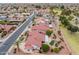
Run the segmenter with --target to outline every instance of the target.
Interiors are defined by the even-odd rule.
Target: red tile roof
[[[0,23],[0,30],[2,28],[6,31],[8,32],[13,26],[14,25],[1,25]]]
[[[31,31],[27,34],[29,35],[25,44],[25,48],[30,49],[28,48],[33,48],[33,45],[38,45],[38,47],[41,47],[42,43],[42,41],[46,40],[45,39],[45,33],[42,31],[46,31],[48,28],[48,26],[44,25],[40,25],[42,24],[38,25],[32,26],[32,31]],[[35,29],[37,30],[34,30]],[[40,31],[40,32],[39,33],[39,31]]]
[[[38,23],[46,23],[44,22],[49,20],[42,17],[40,17],[34,20]]]
[[[29,43],[30,45],[29,49],[30,48],[32,48],[32,45],[38,45],[40,48],[43,40],[44,42],[45,35],[36,31],[31,31],[33,32],[29,32],[29,35],[26,42],[25,47],[28,48]]]
[[[41,24],[39,25],[32,26],[32,30],[36,30],[45,31],[50,28],[48,26],[44,24]]]

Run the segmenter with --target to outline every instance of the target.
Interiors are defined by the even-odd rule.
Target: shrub
[[[49,50],[49,46],[46,44],[42,44],[41,50],[42,48],[43,52],[48,52]]]
[[[57,53],[61,50],[60,49],[56,47],[56,48],[53,49],[54,52]]]
[[[1,37],[3,37],[8,33],[6,31],[3,31]]]
[[[59,44],[62,42],[60,41],[56,42]]]
[[[53,49],[51,49],[51,52],[53,52]]]
[[[61,41],[64,41],[63,38],[60,38]]]
[[[23,41],[24,39],[23,35],[21,38],[20,36],[20,41]]]
[[[40,9],[42,7],[40,5],[36,5],[35,7]]]
[[[58,38],[57,37],[54,33],[53,36],[54,36],[53,39],[54,39]]]
[[[64,9],[64,5],[63,5],[59,8]]]
[[[63,46],[58,47],[61,49],[62,49],[65,47]]]
[[[52,30],[47,30],[46,33],[46,35],[50,36],[53,32]]]
[[[58,33],[61,37],[61,31],[59,29]]]
[[[0,34],[2,32],[1,28],[0,30]]]
[[[40,51],[39,49],[39,53],[42,53],[41,49]]]
[[[62,12],[62,16],[63,15],[69,16],[72,12],[72,11],[68,9],[64,9]]]
[[[55,47],[58,47],[58,43],[57,44],[56,42]]]
[[[15,30],[16,27],[13,27],[9,30]]]
[[[71,21],[74,17],[73,16],[69,16],[68,19],[69,20]]]
[[[53,40],[48,44],[53,45],[54,45],[54,42],[56,41]]]

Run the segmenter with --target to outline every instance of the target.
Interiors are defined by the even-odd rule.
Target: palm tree
[[[19,52],[20,49],[19,46],[20,41],[17,41],[16,44],[17,47],[16,52]]]

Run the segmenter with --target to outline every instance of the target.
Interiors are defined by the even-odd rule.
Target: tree
[[[64,9],[64,5],[63,5],[59,8]]]
[[[60,19],[59,19],[64,26],[66,26],[70,25],[70,24],[68,20],[65,16],[60,16]]]
[[[52,47],[51,52],[53,52],[53,48]]]
[[[46,35],[50,36],[53,32],[52,30],[47,30],[46,33]]]
[[[62,22],[64,25],[65,26],[66,26],[70,25],[69,21],[67,19]]]
[[[74,15],[77,16],[79,16],[79,12],[75,11],[77,12],[74,11]]]
[[[53,10],[54,7],[50,7],[50,10]]]
[[[67,29],[71,31],[72,32],[77,32],[79,29],[77,26],[71,25],[70,26],[69,25]]]
[[[20,50],[20,46],[19,48],[20,41],[19,40],[16,42],[17,50],[18,52]]]
[[[71,10],[64,9],[61,14],[64,15],[68,16],[72,13]]]
[[[68,20],[72,20],[74,17],[73,16],[69,16],[68,19]]]
[[[48,47],[50,46],[46,44],[42,44],[41,50],[42,48],[43,52],[48,52],[50,47]]]
[[[79,20],[77,19],[75,19],[75,23],[76,25],[79,24]]]
[[[60,19],[59,19],[63,25],[67,27],[67,29],[71,31],[71,32],[75,32],[79,31],[79,28],[78,27],[71,24],[68,20],[69,19],[65,19],[67,18],[63,16],[60,16]]]
[[[40,9],[42,7],[39,5],[35,5],[37,6],[35,7]]]

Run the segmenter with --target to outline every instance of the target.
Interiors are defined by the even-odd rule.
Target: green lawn
[[[9,21],[0,21],[0,24],[5,24],[9,23]]]
[[[66,28],[62,27],[61,28],[62,32],[63,30],[64,35],[70,46],[73,52],[73,54],[79,54],[79,33],[75,33],[71,34]]]

